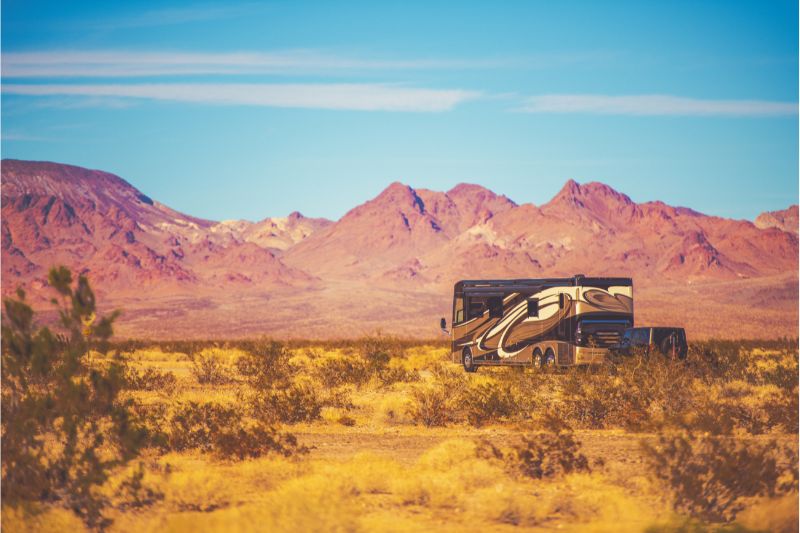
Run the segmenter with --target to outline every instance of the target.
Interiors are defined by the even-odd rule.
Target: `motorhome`
[[[590,277],[576,275],[569,278],[496,280],[461,280],[454,285],[451,334],[452,360],[471,372],[484,365],[531,365],[535,367],[596,364],[605,360],[609,347],[618,343],[624,331],[634,325],[633,284],[630,277]],[[446,331],[446,320],[441,318],[441,328]]]

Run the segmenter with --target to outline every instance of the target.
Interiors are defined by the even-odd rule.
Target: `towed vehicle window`
[[[678,330],[670,328],[654,328],[654,343],[659,346],[664,340],[670,337],[674,333],[677,341],[681,341],[682,340]]]

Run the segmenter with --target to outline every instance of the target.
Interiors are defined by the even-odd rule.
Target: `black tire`
[[[549,367],[554,367],[556,363],[554,351],[553,352],[552,348],[548,348],[545,353],[544,364],[544,366]]]
[[[542,369],[544,361],[542,353],[540,349],[536,348],[533,352],[532,359],[532,365],[534,369]]]
[[[473,373],[477,371],[477,366],[475,365],[473,357],[470,348],[465,348],[462,355],[462,363],[464,368],[466,372]]]

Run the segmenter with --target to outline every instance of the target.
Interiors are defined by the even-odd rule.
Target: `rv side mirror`
[[[447,331],[447,323],[445,318],[441,318],[440,321],[440,329]]]

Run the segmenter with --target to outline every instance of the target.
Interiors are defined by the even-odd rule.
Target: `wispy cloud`
[[[246,51],[218,53],[166,51],[84,50],[63,50],[16,52],[3,52],[2,57],[2,74],[3,78],[76,77],[131,77],[197,75],[255,75],[340,74],[346,72],[497,69],[505,68],[542,70],[584,64],[595,65],[608,62],[615,55],[602,51],[534,54],[512,58],[472,58],[468,59],[426,58],[414,58],[398,59],[345,55],[310,49],[267,51]]]
[[[277,52],[193,53],[170,52],[78,51],[29,52],[13,52],[3,53],[2,74],[4,78],[57,77],[123,77],[183,75],[295,74],[313,72],[455,68],[471,66],[491,66],[491,62],[465,62],[427,59],[411,60],[378,60],[336,56],[313,51],[296,50]]]
[[[479,97],[480,93],[472,91],[412,88],[377,84],[242,84],[160,83],[162,84],[56,85],[4,84],[1,89],[4,94],[36,96],[70,96],[83,97],[134,98],[225,105],[243,105],[290,108],[373,111],[400,111],[433,112],[447,111],[464,102]]]
[[[718,100],[686,98],[668,95],[639,95],[617,96],[582,94],[551,94],[528,97],[520,111],[532,113],[572,113],[622,115],[671,115],[726,116],[768,116],[795,115],[799,112],[797,103],[759,100]]]
[[[4,131],[0,137],[3,141],[15,141],[36,142],[45,141],[49,139],[38,136],[25,134],[21,133],[7,132]]]

